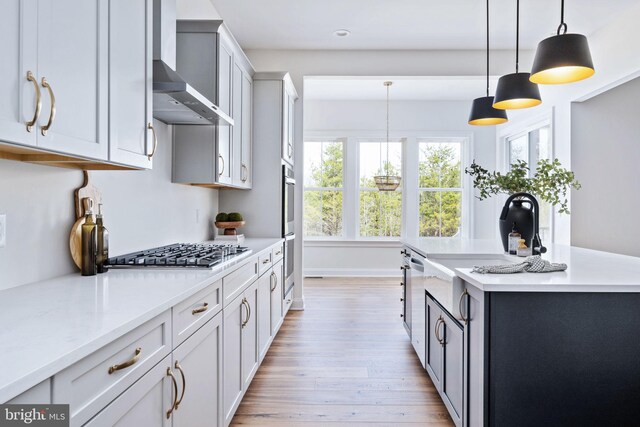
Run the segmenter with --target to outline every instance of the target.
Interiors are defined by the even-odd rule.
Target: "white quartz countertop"
[[[496,292],[640,292],[640,258],[563,245],[547,245],[548,252],[542,255],[543,259],[558,263],[565,263],[569,266],[565,272],[543,273],[490,274],[471,273],[472,268],[456,268],[454,272],[459,277],[483,291]],[[501,243],[497,240],[455,239],[402,239],[404,244],[415,251],[437,263],[438,256],[448,255],[461,257],[479,255],[504,255]],[[510,261],[514,263],[522,262],[523,258],[510,256]]]
[[[250,248],[253,252],[215,269],[168,268],[111,269],[108,273],[84,278],[79,273],[0,291],[0,347],[0,403],[9,400],[139,326],[223,277],[250,257],[278,243],[281,238],[247,239],[242,245]]]

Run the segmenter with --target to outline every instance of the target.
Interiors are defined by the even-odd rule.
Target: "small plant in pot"
[[[534,175],[530,177],[530,169],[526,161],[519,160],[512,164],[510,170],[504,174],[500,172],[490,172],[474,162],[469,167],[465,169],[465,173],[473,177],[473,185],[479,192],[478,199],[482,200],[497,194],[513,195],[519,193],[528,193],[553,206],[558,206],[558,213],[569,214],[568,199],[568,193],[572,188],[578,190],[582,186],[575,178],[575,174],[563,167],[558,159],[551,160],[543,159],[538,162]],[[524,198],[514,198],[508,209],[508,213],[500,221],[500,232],[504,249],[508,251],[508,235],[512,230],[515,222],[517,230],[528,243],[532,241],[534,232],[534,218],[531,201]]]
[[[237,228],[240,228],[245,225],[245,222],[242,215],[236,212],[229,213],[221,212],[216,216],[215,221],[215,226],[219,229],[224,229],[223,235],[237,235]]]

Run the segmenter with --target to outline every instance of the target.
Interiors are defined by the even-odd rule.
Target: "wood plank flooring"
[[[414,352],[400,318],[401,308],[399,279],[305,279],[305,311],[290,311],[234,417],[231,426],[309,426],[313,427],[362,426],[453,426],[452,422],[436,391]]]

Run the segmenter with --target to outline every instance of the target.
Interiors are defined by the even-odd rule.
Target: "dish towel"
[[[563,263],[552,263],[546,260],[543,260],[540,255],[528,256],[522,263],[504,265],[474,266],[472,272],[483,274],[491,273],[492,274],[508,274],[525,272],[542,273],[564,271],[567,269],[567,265]]]

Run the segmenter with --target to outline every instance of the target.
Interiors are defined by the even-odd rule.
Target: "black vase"
[[[505,219],[500,218],[499,225],[504,251],[508,252],[509,248],[508,243],[508,236],[511,232],[515,224],[516,231],[521,234],[521,238],[525,240],[526,245],[530,248],[534,233],[534,215],[531,201],[527,200],[513,200],[510,205]],[[528,203],[528,207],[523,205],[524,203]]]

